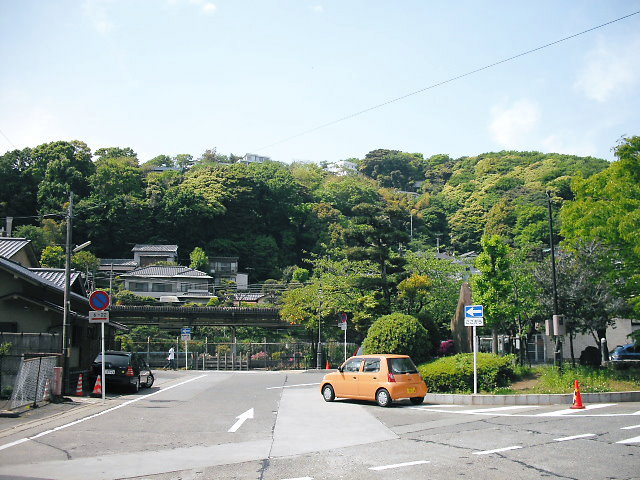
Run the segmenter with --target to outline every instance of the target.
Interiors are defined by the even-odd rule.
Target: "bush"
[[[415,317],[398,313],[394,313],[380,318],[372,324],[362,345],[365,354],[403,354],[411,356],[416,363],[422,362],[428,358],[431,350],[428,332]]]
[[[457,355],[441,358],[432,362],[423,364],[418,367],[420,373],[425,380],[430,392],[468,393],[473,391],[473,354],[457,354]],[[478,391],[492,391],[497,388],[509,386],[515,377],[514,365],[516,360],[514,355],[507,355],[503,357],[487,353],[478,353],[477,359],[478,381]]]
[[[596,367],[601,365],[601,355],[600,351],[597,347],[593,346],[588,346],[581,352],[579,360],[580,365],[587,366],[592,366]]]

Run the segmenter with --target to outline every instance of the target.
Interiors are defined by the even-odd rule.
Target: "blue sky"
[[[281,140],[455,76],[640,10],[640,1],[504,1],[252,0],[97,0],[75,1],[4,0],[0,1],[0,152],[56,140],[83,140],[93,149],[114,146],[134,148],[142,162],[160,154],[190,153],[196,157],[211,147],[225,154],[261,153],[280,161],[333,161],[362,156],[378,147],[432,155],[444,152],[456,157],[506,149],[569,153],[613,159],[611,149],[622,135],[640,135],[640,15],[518,59],[286,141]]]

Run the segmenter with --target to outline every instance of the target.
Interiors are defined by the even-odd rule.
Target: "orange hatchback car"
[[[408,355],[402,355],[379,354],[377,355],[362,355],[351,357],[335,372],[325,375],[321,384],[321,392],[325,401],[330,402],[337,398],[346,398],[376,401],[379,406],[386,407],[390,406],[394,400],[409,398],[412,404],[418,405],[423,402],[428,389],[412,360]]]

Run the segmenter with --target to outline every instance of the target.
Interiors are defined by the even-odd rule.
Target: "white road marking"
[[[420,461],[406,462],[404,463],[388,465],[375,467],[370,467],[369,470],[379,471],[389,469],[398,468],[422,464],[427,464],[431,462],[422,460]]]
[[[640,443],[640,436],[639,436],[637,437],[636,437],[620,441],[616,442],[617,443],[621,444],[634,443]]]
[[[596,435],[594,434],[580,434],[582,435],[577,435],[566,437],[559,438],[553,439],[558,442],[566,441],[583,438],[592,437]]]
[[[621,427],[621,429],[626,430],[634,429],[636,428],[640,428],[640,425],[635,425],[633,426]]]
[[[238,419],[235,423],[235,424],[227,431],[232,433],[237,431],[244,422],[248,419],[253,419],[254,417],[254,409],[252,408],[235,417]]]
[[[313,477],[296,477],[298,478],[282,479],[283,480],[313,480]]]
[[[422,409],[427,408],[457,408],[466,407],[466,405],[456,404],[429,404],[431,405],[426,405],[423,407],[421,407]]]
[[[509,446],[511,447],[507,447],[498,449],[483,451],[477,452],[473,452],[473,454],[478,455],[483,455],[502,452],[507,451],[519,449],[524,448],[521,446]]]
[[[206,374],[205,374],[165,388],[150,394],[140,396],[116,406],[103,411],[60,426],[54,428],[29,437],[24,438],[4,445],[0,445],[0,450],[2,450],[33,439],[39,438],[54,432],[59,431],[86,421],[106,414],[134,403],[167,391],[207,376]]]
[[[538,416],[561,416],[570,415],[590,410],[608,407],[617,405],[614,402],[609,404],[593,404],[585,406],[585,409],[574,409],[568,408],[554,412],[550,412],[538,414]]]
[[[288,388],[304,386],[309,386],[320,385],[320,382],[316,383],[312,383],[302,384],[291,385],[272,387],[268,387],[266,388],[267,390],[274,389]]]
[[[496,412],[513,410],[526,409],[532,409],[539,408],[538,406],[530,405],[523,405],[519,406],[510,406],[490,408],[485,408],[465,410],[460,411],[455,413],[473,413],[480,412],[478,413],[491,412]]]

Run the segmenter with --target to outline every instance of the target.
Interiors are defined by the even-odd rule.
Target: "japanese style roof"
[[[25,238],[7,237],[0,237],[0,257],[6,258],[10,259],[21,250],[25,248],[27,254],[35,265],[39,265],[31,244],[31,240]]]
[[[158,245],[140,244],[136,244],[132,249],[133,252],[154,252],[158,253],[160,252],[173,253],[177,253],[178,247],[177,245]]]
[[[166,266],[154,265],[136,269],[126,274],[121,275],[122,278],[137,277],[156,278],[160,277],[167,278],[189,278],[210,279],[214,278],[203,272],[182,266]]]
[[[107,267],[111,265],[118,266],[133,266],[133,267],[137,266],[137,263],[132,259],[101,259],[100,261],[100,265],[103,266],[107,266]]]
[[[65,281],[65,269],[43,268],[29,268],[30,271],[64,289]],[[70,285],[72,285],[80,278],[81,274],[75,271],[70,271]]]

